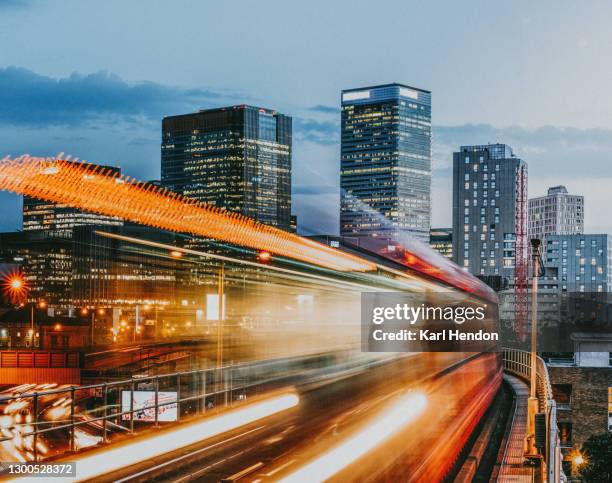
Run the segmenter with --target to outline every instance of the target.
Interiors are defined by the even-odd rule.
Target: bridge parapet
[[[542,358],[538,356],[536,370],[536,394],[539,404],[539,412],[546,415],[546,446],[541,450],[545,471],[543,481],[553,482],[566,481],[561,466],[562,456],[557,424],[556,406],[546,365]],[[503,363],[504,371],[519,377],[529,383],[531,370],[531,352],[504,348],[503,353]]]

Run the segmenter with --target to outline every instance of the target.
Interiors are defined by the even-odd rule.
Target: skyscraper
[[[527,166],[522,160],[514,156],[510,147],[504,144],[490,144],[486,145],[462,146],[453,156],[453,260],[474,274],[486,276],[497,275],[511,282],[514,275],[514,264],[517,227],[517,195],[520,191],[519,186],[519,168]]]
[[[384,85],[344,90],[341,99],[341,198],[340,231],[342,236],[372,236],[393,237],[399,232],[408,232],[425,242],[429,242],[430,216],[431,166],[431,92],[396,83]]]
[[[452,238],[452,228],[432,228],[430,231],[430,238],[429,243],[431,247],[442,255],[448,258],[452,258],[453,247]]]
[[[543,241],[549,235],[581,234],[584,230],[584,197],[577,195],[569,195],[565,186],[556,186],[548,189],[547,195],[540,197],[529,199],[529,234],[531,238],[538,238]]]
[[[290,231],[291,213],[291,175],[292,121],[290,117],[267,109],[244,105],[204,110],[195,113],[166,117],[162,123],[161,166],[161,182],[164,187],[194,199],[245,215],[263,223]]]

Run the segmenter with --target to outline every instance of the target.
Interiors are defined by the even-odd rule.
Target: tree
[[[612,433],[608,432],[589,437],[583,444],[581,451],[584,456],[584,463],[577,468],[581,477],[587,482],[598,483],[612,483]]]

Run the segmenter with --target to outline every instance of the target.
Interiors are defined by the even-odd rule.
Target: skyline
[[[590,208],[610,201],[604,185],[612,179],[612,122],[605,114],[612,107],[603,87],[612,81],[612,71],[596,60],[610,43],[601,10],[611,6],[531,5],[523,1],[518,8],[475,2],[445,7],[386,2],[399,16],[395,20],[374,11],[374,20],[387,19],[391,27],[371,22],[372,35],[362,37],[351,35],[370,20],[366,3],[328,5],[328,16],[320,16],[306,5],[283,6],[277,2],[257,6],[245,2],[227,7],[183,2],[184,9],[167,10],[159,3],[151,3],[145,15],[137,2],[126,6],[113,1],[98,9],[99,22],[91,24],[84,6],[69,2],[54,6],[43,2],[1,2],[4,51],[0,59],[0,142],[3,154],[56,155],[60,150],[96,163],[119,164],[128,175],[144,179],[159,178],[161,117],[216,106],[246,103],[272,108],[294,117],[293,199],[301,230],[306,233],[338,230],[340,90],[389,82],[404,83],[433,91],[433,155],[432,226],[451,226],[452,152],[463,144],[506,142],[530,165],[529,197],[542,196],[550,185],[565,184],[571,192],[586,195],[585,232],[612,232],[612,222]],[[9,206],[0,230],[18,228],[20,209],[17,199],[2,193],[0,202]],[[185,26],[201,21],[198,37],[185,27],[181,39],[171,39],[166,25],[177,21],[178,15]],[[291,26],[310,22],[318,25],[317,36]],[[233,29],[242,29],[252,42],[248,45],[232,36]],[[69,26],[48,37],[45,28],[59,23]],[[399,20],[415,18],[407,30]],[[180,15],[186,8],[193,12],[193,16]],[[399,46],[385,53],[385,45]],[[586,80],[580,73],[585,71],[592,73]]]

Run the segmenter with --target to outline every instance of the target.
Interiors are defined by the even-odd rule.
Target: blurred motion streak
[[[224,433],[253,422],[295,407],[299,402],[299,397],[293,393],[285,393],[241,407],[218,416],[213,417],[162,433],[143,440],[135,441],[113,448],[106,448],[91,454],[80,457],[71,456],[69,460],[77,462],[78,471],[77,476],[77,481],[83,481],[133,465],[149,459]]]
[[[325,481],[363,456],[391,437],[417,418],[425,411],[427,404],[427,397],[421,392],[412,392],[404,396],[392,406],[374,422],[343,443],[281,480],[282,483],[311,483],[317,481]]]
[[[376,268],[375,264],[311,240],[263,224],[239,214],[230,212],[190,199],[156,186],[118,175],[104,167],[72,162],[68,159],[34,157],[23,155],[14,159],[5,156],[0,163],[0,189],[68,205],[96,213],[120,217],[138,223],[172,231],[213,238],[342,271],[370,271]]]

